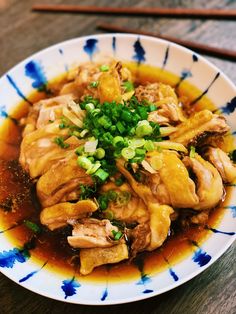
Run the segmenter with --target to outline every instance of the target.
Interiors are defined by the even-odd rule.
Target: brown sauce
[[[22,223],[25,219],[40,224],[39,216],[40,212],[40,207],[35,196],[34,185],[28,176],[22,170],[18,162],[20,148],[22,128],[14,122],[14,119],[18,120],[26,115],[28,110],[28,104],[22,101],[13,111],[10,116],[15,119],[7,118],[0,127],[0,231],[12,228],[4,233],[15,247],[22,247],[30,238],[34,237],[34,233]],[[47,267],[54,271],[71,276],[75,273],[75,265],[78,260],[78,251],[70,248],[66,240],[66,236],[72,231],[68,228],[63,231],[57,231],[51,232],[42,226],[42,232],[36,236],[34,246],[30,251],[32,258],[41,265],[46,261],[48,261]],[[141,254],[145,264],[145,273],[150,274],[154,274],[164,270],[168,267],[166,258],[171,266],[182,260],[197,248],[191,245],[190,240],[196,241],[200,245],[207,237],[211,235],[211,231],[207,230],[202,227],[192,227],[184,231],[177,233],[166,240],[163,246],[154,252]],[[110,267],[104,266],[96,268],[91,275],[83,277],[78,274],[79,280],[94,281],[105,281],[109,271],[109,281],[124,281],[140,278],[140,272],[133,262],[123,262]],[[138,71],[134,64],[127,65],[138,79],[139,82],[151,82],[160,81],[175,86],[179,79],[177,76],[159,69],[147,66],[140,66]],[[224,209],[230,198],[230,187],[228,187],[225,201],[211,212],[208,222],[208,226],[216,228],[224,214]],[[183,102],[190,102],[200,94],[200,91],[186,82],[182,82],[178,89],[178,93]],[[207,108],[211,110],[215,109],[214,105],[205,96],[195,105],[195,110],[201,110]],[[222,148],[226,151],[230,151],[232,148],[233,139],[229,136],[225,138]],[[37,93],[29,97],[32,102],[45,98],[44,94]],[[56,90],[62,79],[50,83]]]

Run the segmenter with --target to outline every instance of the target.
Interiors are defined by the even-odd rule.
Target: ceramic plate
[[[198,88],[199,92],[193,104],[206,95],[223,114],[231,128],[232,134],[236,134],[236,89],[232,82],[218,69],[196,53],[170,42],[145,36],[113,34],[77,38],[57,44],[31,56],[13,68],[0,79],[0,126],[6,119],[10,119],[11,110],[22,100],[28,101],[28,96],[49,81],[65,72],[76,64],[82,63],[90,60],[95,61],[105,57],[110,56],[120,60],[136,62],[137,69],[141,64],[152,65],[175,74],[178,79],[175,84],[182,84],[187,81]],[[72,273],[60,272],[48,265],[48,261],[39,258],[35,260],[33,251],[26,255],[22,245],[17,244],[17,239],[12,239],[9,235],[11,226],[7,227],[0,224],[0,269],[3,274],[24,287],[39,294],[58,300],[74,303],[95,305],[124,303],[152,297],[178,286],[194,277],[208,267],[223,254],[235,239],[236,205],[235,183],[227,187],[230,191],[230,199],[222,205],[220,219],[206,231],[207,235],[204,241],[191,243],[191,251],[185,258],[175,263],[166,260],[166,267],[160,271],[153,271],[147,268],[145,264],[137,268],[135,276],[128,278],[118,278],[114,281],[108,269],[106,276],[94,281],[77,275],[76,271]]]

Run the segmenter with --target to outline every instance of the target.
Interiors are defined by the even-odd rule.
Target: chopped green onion
[[[117,128],[120,133],[123,134],[126,130],[125,126],[122,124],[123,123],[119,121],[116,125]]]
[[[94,104],[92,103],[87,103],[85,106],[85,110],[88,111],[96,109],[95,108]]]
[[[104,212],[105,218],[109,220],[113,220],[114,219],[114,215],[112,211],[108,210],[105,210]]]
[[[99,168],[94,174],[94,176],[98,178],[103,182],[105,182],[105,180],[109,177],[109,173],[104,170],[101,168]]]
[[[117,136],[113,138],[113,146],[116,147],[122,147],[124,143],[124,138],[120,136]]]
[[[143,147],[144,146],[146,141],[144,140],[146,139],[140,138],[132,138],[134,139],[129,140],[128,144],[130,145],[128,146],[135,148],[139,147]]]
[[[144,145],[144,147],[147,151],[151,151],[155,150],[155,146],[153,142],[154,141],[148,140],[147,140]]]
[[[93,164],[95,161],[95,160],[93,156],[89,156],[87,157]]]
[[[70,145],[69,144],[64,142],[64,138],[60,137],[56,137],[55,139],[54,137],[54,141],[53,139],[54,143],[55,143],[59,146],[64,149],[69,147]]]
[[[41,229],[37,224],[32,222],[28,220],[24,220],[24,224],[25,224],[27,228],[31,229],[34,233],[40,233],[42,230]]]
[[[124,234],[120,231],[112,230],[112,233],[114,237],[115,242],[116,241],[120,240],[123,235]]]
[[[75,153],[78,155],[82,155],[84,152],[84,146],[83,145],[79,147],[75,150]]]
[[[127,191],[120,191],[122,192],[118,193],[116,200],[117,204],[121,206],[127,205],[128,201],[129,202],[131,198],[131,193]]]
[[[106,193],[109,201],[112,201],[116,200],[117,196],[117,194],[114,190],[110,190]]]
[[[153,130],[152,127],[147,120],[143,120],[139,122],[138,123],[136,130],[136,135],[139,137],[143,137],[147,135],[151,135]]]
[[[121,119],[125,121],[126,122],[131,122],[132,121],[132,117],[131,113],[127,110],[123,110],[121,114]]]
[[[107,129],[111,127],[112,125],[112,123],[109,117],[104,115],[102,116],[98,119],[98,123],[104,128]]]
[[[133,158],[135,156],[135,152],[134,148],[130,147],[126,147],[122,149],[121,154],[122,155],[124,159],[128,160]]]
[[[135,150],[135,154],[138,156],[143,156],[144,155],[145,157],[146,151],[147,150],[140,148],[136,148]]]
[[[190,158],[194,158],[195,156],[195,148],[196,147],[192,146],[190,148],[190,155],[189,153]]]
[[[101,167],[101,163],[97,161],[96,163],[91,166],[91,168],[90,168],[85,172],[88,174],[93,174]]]
[[[73,131],[72,134],[73,136],[80,137],[80,132],[78,131]]]
[[[105,195],[100,195],[98,198],[98,203],[101,210],[103,211],[107,209],[109,201],[108,200],[107,196]]]
[[[124,82],[122,84],[125,89],[125,92],[129,92],[134,90],[134,86],[132,82],[128,81]]]
[[[105,72],[107,72],[109,70],[109,66],[107,65],[101,65],[100,67],[100,71]]]
[[[90,83],[90,87],[96,88],[98,86],[99,82],[98,81],[94,81]]]
[[[95,153],[95,157],[98,159],[103,159],[105,156],[105,150],[102,148],[97,148],[96,152]]]
[[[89,131],[86,129],[85,129],[80,133],[80,137],[82,137],[83,138]]]
[[[124,182],[124,180],[125,182],[124,177],[121,176],[115,180],[115,184],[118,186],[121,186]]]
[[[91,168],[92,167],[92,163],[87,157],[83,156],[79,156],[77,159],[77,162],[80,167],[87,170]]]
[[[152,111],[156,111],[157,109],[156,105],[152,104],[150,104],[149,107],[149,111],[152,112]]]

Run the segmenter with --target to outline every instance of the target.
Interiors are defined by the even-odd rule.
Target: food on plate
[[[178,223],[185,228],[191,224],[206,224],[211,210],[221,202],[225,195],[224,183],[232,182],[236,176],[236,169],[226,152],[220,147],[220,143],[229,128],[224,117],[207,109],[189,113],[179,97],[177,89],[161,82],[139,82],[134,72],[117,60],[105,64],[87,63],[68,73],[67,79],[50,95],[32,105],[27,116],[23,121],[24,127],[19,160],[22,167],[35,182],[37,197],[40,203],[40,221],[51,233],[63,231],[64,228],[69,228],[70,234],[66,236],[68,245],[80,256],[80,273],[87,276],[97,266],[135,258],[140,252],[151,251],[161,247],[168,237],[173,223]]]

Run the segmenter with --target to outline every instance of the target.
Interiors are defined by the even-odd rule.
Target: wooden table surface
[[[65,3],[69,4],[119,6],[152,6],[202,8],[206,7],[213,8],[219,8],[236,9],[236,0],[162,0],[158,1],[150,0],[129,1],[125,0],[99,0],[75,1],[49,0],[0,0],[0,76],[17,63],[37,51],[48,46],[70,38],[97,33],[96,28],[96,22],[113,22],[123,26],[136,28],[148,31],[158,31],[162,34],[168,35],[216,46],[236,50],[236,21],[220,21],[193,19],[180,19],[141,17],[104,16],[72,14],[32,13],[31,8],[32,4],[39,3]],[[129,314],[134,313],[164,313],[206,314],[217,313],[231,314],[236,313],[236,272],[235,243],[221,258],[202,273],[190,281],[164,294],[146,300],[128,304],[102,307],[75,305],[52,300],[35,294],[21,287],[0,274],[0,314],[19,313],[25,314],[30,313],[82,313],[86,314],[95,313]],[[208,57],[207,58],[222,70],[236,83],[236,63]]]

